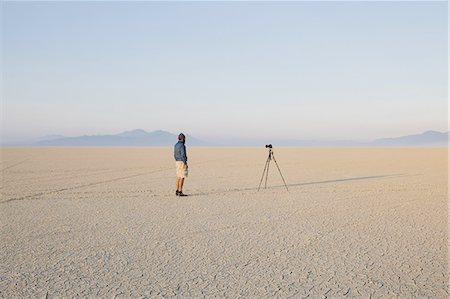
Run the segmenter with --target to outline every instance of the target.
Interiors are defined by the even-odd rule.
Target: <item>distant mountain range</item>
[[[343,140],[273,140],[275,141],[266,140],[266,143],[272,142],[274,145],[285,146],[310,147],[431,147],[435,146],[439,147],[444,146],[448,146],[448,138],[449,132],[426,131],[426,132],[420,134],[378,139],[371,141]],[[243,144],[248,146],[266,144],[263,142],[256,143],[258,141],[247,140],[249,141],[243,141]]]
[[[40,140],[33,145],[44,146],[169,146],[174,145],[177,141],[177,135],[165,131],[159,130],[152,132],[147,132],[141,129],[134,130],[128,131],[113,135],[85,135],[77,137],[60,137],[52,139]],[[190,136],[186,136],[187,139],[190,145],[197,146],[205,146],[209,144]]]
[[[432,145],[439,146],[448,146],[448,140],[449,132],[426,131],[425,133],[414,135],[410,135],[392,138],[387,138],[379,139],[375,140],[372,144],[376,146],[434,146]]]
[[[216,143],[203,141],[188,135],[186,143],[190,146],[262,146],[265,144],[272,143],[277,146],[321,147],[401,147],[448,146],[448,138],[449,132],[427,131],[421,134],[379,139],[369,142],[350,141],[340,140],[331,141],[309,140],[278,140],[244,139],[224,140]],[[67,137],[56,135],[47,136],[24,142],[17,143],[3,143],[3,145],[12,146],[172,146],[177,140],[177,135],[166,131],[159,130],[150,132],[140,129],[135,130],[127,131],[112,135],[86,135],[75,137]]]

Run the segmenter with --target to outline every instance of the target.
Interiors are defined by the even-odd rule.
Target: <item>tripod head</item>
[[[273,157],[273,149],[272,151],[273,147],[272,144],[268,144],[270,145],[264,145],[266,146],[264,147],[269,149],[269,155],[268,159],[271,160]]]

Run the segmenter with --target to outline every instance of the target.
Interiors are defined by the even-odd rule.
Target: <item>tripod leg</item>
[[[269,156],[267,164],[267,168],[265,182],[265,190],[267,187],[267,183],[269,171],[270,163],[270,156]]]
[[[258,192],[259,191],[264,177],[266,170],[268,166],[269,161],[269,157],[266,161],[264,169],[262,175],[258,188]]]
[[[289,191],[286,183],[280,169],[276,160],[274,156],[272,154],[273,160],[274,160],[279,172],[285,186],[287,190],[288,191]]]

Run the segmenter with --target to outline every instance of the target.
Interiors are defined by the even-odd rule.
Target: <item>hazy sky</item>
[[[107,134],[138,128],[150,131],[160,129],[176,133],[182,131],[200,138],[217,137],[257,137],[336,139],[368,139],[423,132],[430,129],[447,131],[448,11],[446,2],[168,2],[41,2],[2,2],[3,139],[27,138],[51,134],[72,136],[86,134]]]

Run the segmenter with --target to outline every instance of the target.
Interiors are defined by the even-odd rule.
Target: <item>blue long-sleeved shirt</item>
[[[184,143],[180,141],[179,141],[175,144],[174,149],[174,157],[176,161],[183,161],[184,163],[188,163],[187,162],[186,148]]]

